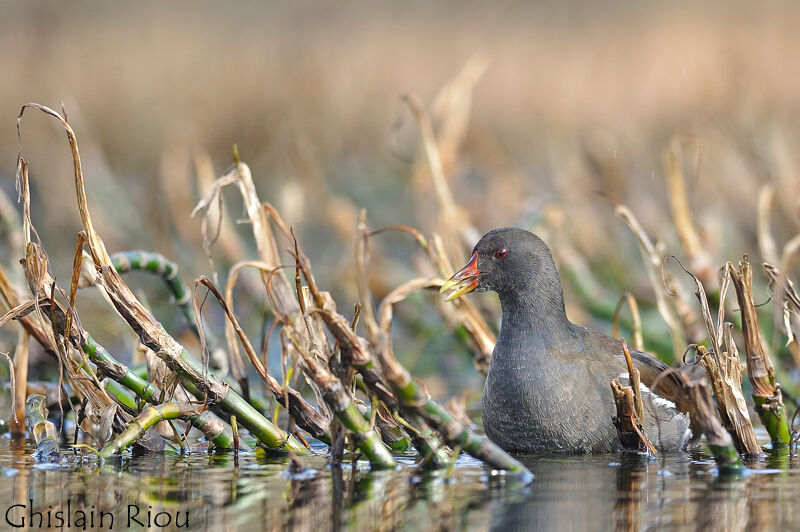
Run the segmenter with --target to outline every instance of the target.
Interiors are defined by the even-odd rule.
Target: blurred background
[[[757,303],[769,298],[760,262],[779,259],[783,245],[800,231],[800,61],[800,8],[796,3],[712,2],[408,2],[292,3],[144,2],[130,3],[2,1],[0,13],[0,184],[9,201],[3,206],[2,263],[20,280],[20,233],[13,178],[18,150],[16,120],[21,104],[34,101],[59,110],[62,101],[79,140],[93,217],[110,250],[149,249],[178,261],[187,282],[216,270],[222,282],[231,263],[256,257],[250,226],[237,224],[243,205],[236,193],[225,194],[224,225],[209,262],[203,250],[200,222],[189,214],[212,180],[233,163],[233,145],[251,168],[261,200],[272,202],[296,231],[323,287],[331,291],[346,316],[356,298],[353,271],[353,229],[360,209],[365,207],[370,228],[406,223],[429,235],[441,227],[418,122],[401,96],[412,95],[429,115],[441,147],[446,178],[476,238],[493,227],[517,225],[536,231],[548,241],[560,265],[571,319],[612,332],[608,310],[626,290],[633,293],[642,307],[646,347],[669,359],[675,355],[634,235],[614,213],[614,203],[596,192],[603,191],[629,207],[664,255],[675,254],[705,272],[714,286],[716,269],[748,252],[754,264]],[[68,286],[76,231],[80,231],[69,148],[60,125],[28,110],[23,121],[24,156],[30,164],[34,222],[58,280]],[[420,293],[398,307],[394,347],[402,362],[438,396],[479,392],[483,377],[472,368],[471,353],[436,307],[437,295]],[[408,279],[433,271],[411,236],[388,232],[373,239],[373,288],[378,298]],[[91,290],[80,297],[83,324],[106,344],[131,351],[130,334]],[[676,231],[665,177],[670,163],[680,168],[700,249],[690,258]],[[182,325],[158,281],[138,274],[130,279],[171,331]],[[248,318],[248,332],[259,339],[267,322],[264,297],[253,289],[237,299],[237,311]],[[481,306],[495,331],[498,324],[495,296],[469,296]],[[762,196],[774,247],[758,236],[758,194]],[[453,267],[467,260],[468,245],[461,254],[451,247]],[[783,352],[781,371],[793,372],[792,357]],[[219,331],[222,321],[209,303],[209,319]],[[691,298],[692,283],[673,272]],[[768,340],[779,349],[784,342],[774,333]],[[239,285],[258,287],[257,276]]]

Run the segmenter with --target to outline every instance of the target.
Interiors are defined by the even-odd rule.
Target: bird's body
[[[627,369],[620,342],[591,330],[570,323],[561,335],[536,336],[536,331],[510,330],[503,326],[491,361],[483,395],[483,421],[486,434],[505,450],[525,452],[609,452],[619,449],[619,438],[612,419],[616,411],[610,385],[611,380],[619,377],[624,382]],[[688,441],[688,418],[662,398],[652,393],[644,389],[646,406],[658,413],[659,423],[645,411],[645,432],[654,444],[661,449],[676,449]],[[652,356],[634,351],[631,355],[645,385],[652,382],[666,367]]]
[[[492,231],[484,236],[475,248],[472,262],[453,278],[467,291],[465,282],[478,291],[492,290],[499,294],[502,310],[501,330],[491,359],[483,396],[483,425],[488,437],[507,451],[530,452],[610,452],[620,448],[619,438],[612,419],[617,413],[610,386],[611,379],[627,376],[627,367],[620,341],[587,328],[571,323],[566,316],[561,285],[555,265],[546,244],[533,234],[519,229],[509,228]],[[659,379],[652,393],[648,388],[668,367],[648,354],[631,350],[632,360],[641,373],[645,410],[645,432],[654,444],[665,451],[684,447],[690,436],[688,417],[663,397],[675,400],[680,386],[669,375]]]

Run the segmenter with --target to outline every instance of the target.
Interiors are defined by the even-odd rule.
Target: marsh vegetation
[[[793,47],[797,8],[669,13],[658,5],[645,13],[620,5],[603,14],[588,6],[579,14],[525,6],[520,17],[490,15],[478,4],[468,14],[421,10],[399,17],[387,5],[367,16],[372,32],[356,31],[343,13],[323,28],[302,6],[278,12],[241,8],[273,31],[217,13],[224,42],[215,47],[196,39],[214,25],[211,5],[189,15],[193,24],[174,24],[186,14],[162,5],[152,20],[132,7],[129,24],[111,39],[102,23],[120,13],[82,8],[46,33],[52,41],[26,41],[19,24],[45,29],[42,6],[12,7],[0,23],[2,46],[28,52],[1,59],[13,84],[0,97],[8,129],[18,117],[19,136],[3,134],[0,152],[12,159],[2,201],[2,349],[9,353],[5,374],[9,440],[0,463],[14,480],[0,495],[7,506],[33,499],[38,512],[72,503],[99,511],[127,504],[187,515],[211,527],[413,527],[434,519],[445,528],[481,528],[488,523],[587,524],[593,514],[622,529],[672,525],[771,527],[793,522],[792,495],[797,489],[793,425],[799,369],[800,300],[794,288],[800,244],[800,138],[796,129],[798,71],[780,59]],[[689,399],[705,416],[703,445],[687,454],[646,456],[652,445],[634,435],[647,409],[621,386],[620,419],[636,453],[601,457],[511,457],[482,436],[478,398],[498,331],[499,307],[492,297],[446,301],[437,293],[486,229],[510,224],[530,229],[548,241],[562,276],[569,318],[626,340],[681,370]],[[133,28],[147,28],[153,38],[111,65],[125,76],[86,73],[138,40]],[[221,67],[197,90],[186,79],[199,74],[187,56]],[[426,27],[424,21],[456,24],[451,34]],[[64,99],[62,108],[21,103]],[[428,63],[421,70],[412,51],[427,51]],[[32,90],[33,72],[53,86]],[[294,23],[292,32],[269,16],[277,13]],[[115,45],[89,54],[95,39]],[[121,86],[134,97],[121,104]],[[94,38],[80,29],[94,23]]]

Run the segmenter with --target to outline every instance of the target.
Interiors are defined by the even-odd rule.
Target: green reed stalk
[[[747,364],[747,374],[753,389],[752,394],[760,419],[770,435],[773,447],[780,446],[789,446],[791,438],[780,386],[776,381],[775,372],[760,329],[752,293],[752,270],[746,254],[739,263],[738,272],[731,267],[731,280],[734,286],[741,311],[743,337],[744,335]]]
[[[127,406],[127,394],[115,393],[116,388],[109,389],[111,383],[118,383],[135,393],[146,402],[157,405],[162,399],[160,390],[151,383],[135,374],[126,366],[120,363],[100,344],[95,341],[91,335],[86,334],[86,341],[81,346],[84,353],[107,375],[112,379],[106,386],[106,391],[111,391],[114,396]],[[201,414],[189,415],[189,420],[199,428],[203,426],[222,426],[209,438],[217,448],[226,449],[232,448],[233,440],[231,429],[226,423],[210,412],[205,412]],[[132,403],[132,410],[136,410],[136,404]]]
[[[111,255],[111,261],[114,267],[120,274],[132,271],[145,271],[158,275],[168,287],[174,302],[181,310],[183,315],[193,332],[199,337],[199,327],[192,307],[192,292],[180,276],[177,264],[158,253],[139,250],[117,252]],[[204,330],[205,336],[210,345],[217,345],[217,339],[212,331]]]
[[[150,406],[146,408],[127,425],[126,429],[115,438],[109,442],[100,450],[99,455],[102,458],[108,458],[115,454],[118,454],[144,435],[147,430],[161,421],[179,419],[188,415],[190,406],[184,403],[171,402],[160,405]]]
[[[38,394],[32,394],[27,397],[25,405],[25,422],[29,430],[33,436],[37,446],[34,456],[37,461],[46,461],[57,460],[60,455],[58,440],[58,434],[55,425],[47,419],[48,415],[47,409],[45,405],[46,397]]]

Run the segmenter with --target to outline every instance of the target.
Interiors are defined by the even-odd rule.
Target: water
[[[301,530],[634,530],[800,530],[800,470],[790,456],[777,453],[751,462],[742,474],[722,475],[705,453],[675,454],[652,460],[618,454],[597,456],[535,456],[522,458],[536,477],[527,487],[509,478],[492,476],[486,467],[466,455],[461,457],[451,472],[419,472],[409,457],[397,471],[370,472],[365,463],[331,469],[324,454],[301,460],[302,467],[293,466],[289,460],[256,453],[211,456],[199,449],[185,456],[147,454],[108,461],[101,466],[90,456],[80,458],[67,454],[59,464],[43,465],[34,463],[30,444],[21,448],[5,443],[0,446],[0,529],[10,529],[24,518],[30,527],[30,499],[47,526],[48,510],[52,525],[58,525],[56,512],[70,507],[73,529],[82,529],[77,511],[86,512],[86,530],[93,511],[96,530],[143,528],[149,511],[152,525],[167,524],[164,530],[185,530],[184,523],[192,530],[239,531],[292,529]],[[99,528],[100,511],[108,514]],[[38,530],[38,516],[34,516],[33,530]],[[12,504],[26,505],[8,511]]]

